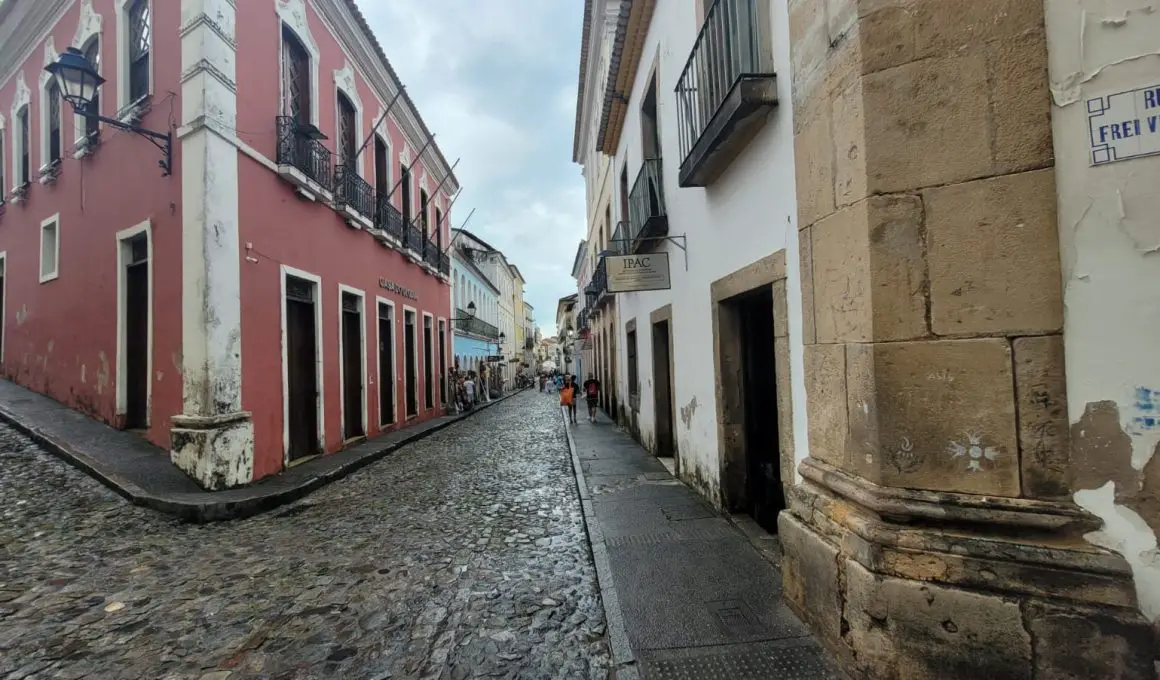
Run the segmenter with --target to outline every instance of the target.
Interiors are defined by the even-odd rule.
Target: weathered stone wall
[[[781,522],[787,598],[856,676],[869,678],[1088,677],[1154,678],[1150,632],[1141,615],[1129,567],[1119,555],[1091,547],[1081,536],[1099,523],[1068,501],[1071,479],[1062,337],[1063,311],[1043,4],[1024,0],[798,0],[790,2],[801,271],[806,325],[805,353],[809,454]]]

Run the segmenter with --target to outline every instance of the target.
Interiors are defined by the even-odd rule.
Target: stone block
[[[834,166],[833,137],[830,124],[830,112],[828,108],[817,111],[816,117],[804,122],[794,141],[796,180],[798,200],[798,228],[808,227],[834,212]]]
[[[253,423],[249,412],[239,412],[222,416],[207,417],[180,415],[172,417],[170,458],[173,463],[206,490],[216,491],[245,485],[252,482],[254,465]]]
[[[775,338],[775,370],[779,443],[780,477],[783,485],[795,483],[795,456],[793,420],[793,405],[789,350],[789,339],[784,337]]]
[[[875,196],[841,210],[817,224],[812,233],[816,339],[822,343],[903,340],[926,336],[925,268],[922,251],[920,200],[911,196]]]
[[[847,426],[846,402],[845,345],[807,345],[804,349],[804,364],[806,385],[809,443],[810,456],[839,467],[845,467]]]
[[[795,91],[809,81],[813,74],[819,74],[827,58],[829,47],[825,9],[822,2],[810,0],[791,3],[789,7],[789,28],[791,44],[791,62]],[[813,96],[812,92],[802,90],[794,95]]]
[[[857,0],[824,0],[827,25],[827,36],[829,44],[834,44],[844,39],[855,26],[858,18]]]
[[[1063,338],[1057,335],[1017,338],[1013,342],[1016,393],[1018,401],[1018,425],[1022,487],[1023,495],[1035,498],[1060,498],[1070,494],[1070,449]]]
[[[1056,194],[1053,170],[1048,169],[935,188],[923,192],[926,214],[927,254],[930,276],[932,330],[938,335],[1011,334],[1057,332],[1062,328],[1061,274],[1056,214]]]
[[[785,278],[773,282],[772,287],[773,301],[774,338],[784,338],[788,337],[788,326],[787,287]]]
[[[977,340],[901,342],[848,347],[847,356],[847,404],[851,465],[875,483],[907,488],[1017,497],[1020,493],[1019,467],[1011,350],[1006,339],[981,339]],[[811,412],[810,429],[815,428]]]
[[[863,114],[863,103],[861,82],[857,81],[835,95],[832,112],[835,160],[834,164],[835,202],[837,208],[845,207],[865,198],[867,194],[865,132]]]
[[[1002,678],[1006,680],[1029,680],[1033,677],[1031,637],[1024,628],[1019,603],[993,595],[952,589],[914,581],[880,577],[850,559],[845,562],[846,589],[845,618],[849,628],[845,641],[851,645],[859,677],[879,679],[934,680],[977,680],[981,678]]]
[[[1080,609],[1033,601],[1026,605],[1027,626],[1033,637],[1037,680],[1082,680],[1088,678],[1107,678],[1111,680],[1156,680],[1153,660],[1154,640],[1149,626],[1140,615],[1129,610],[1106,609],[1102,610]]]
[[[873,73],[914,61],[916,34],[913,16],[913,11],[908,2],[883,2],[879,7],[863,8],[863,15],[860,21],[859,32],[861,41],[862,63],[861,68],[863,73]]]
[[[1043,29],[1044,23],[1044,3],[1021,0],[972,0],[966,3],[942,0],[921,0],[914,3],[913,16],[916,38],[916,58],[925,58],[958,54],[993,41],[1021,39],[1026,32]]]
[[[787,512],[782,512],[778,519],[778,531],[783,553],[782,574],[785,600],[792,610],[829,646],[838,645],[841,635],[842,602],[839,592],[837,548]]]
[[[871,194],[893,193],[960,182],[992,174],[992,135],[986,60],[983,54],[969,53],[955,57],[922,60],[866,75],[863,81],[865,125],[868,189]]]
[[[1014,40],[996,43],[987,49],[988,71],[990,76],[994,131],[994,162],[995,174],[1005,174],[1052,166],[1054,157],[1046,37],[1041,29]]]
[[[807,227],[799,231],[799,272],[802,301],[802,344],[812,344],[816,342],[815,309],[813,270],[812,227]]]

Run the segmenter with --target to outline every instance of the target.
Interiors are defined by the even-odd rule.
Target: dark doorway
[[[777,533],[777,516],[785,507],[784,493],[780,476],[779,443],[774,345],[775,346],[772,287],[766,286],[736,299],[740,346],[744,432],[746,492],[749,502],[749,512],[757,523],[771,533]]]
[[[384,303],[379,303],[378,308],[379,375],[380,421],[382,425],[390,425],[395,423],[396,417],[394,404],[395,392],[394,339],[392,307]]]
[[[126,244],[129,253],[125,274],[125,354],[126,408],[124,425],[126,429],[142,429],[148,427],[149,375],[149,269],[147,237],[143,234],[130,239]]]
[[[432,318],[425,315],[423,332],[424,370],[425,383],[424,387],[425,403],[425,407],[428,411],[434,408],[434,382],[433,337]]]
[[[406,414],[408,418],[417,415],[418,404],[417,397],[417,359],[416,316],[414,311],[405,311],[405,333],[404,337],[406,396]]]
[[[666,320],[654,323],[652,329],[653,355],[653,375],[657,452],[657,457],[668,458],[675,457],[674,418],[674,409],[672,389],[670,326]]]
[[[440,398],[441,404],[446,405],[448,402],[447,377],[446,356],[446,326],[445,321],[441,319],[438,326],[439,334],[438,338],[439,346],[439,362],[438,367],[440,379]],[[0,309],[2,309],[2,299],[0,299]],[[2,285],[2,278],[0,278],[0,285]]]
[[[342,305],[341,319],[343,343],[342,356],[343,386],[343,412],[344,440],[365,436],[362,407],[365,387],[363,383],[363,357],[365,353],[362,326],[362,299],[357,295],[343,291],[341,298]]]
[[[289,441],[288,459],[292,461],[316,454],[319,450],[318,431],[318,395],[316,297],[317,287],[310,281],[287,275],[286,282],[286,302],[288,422]]]

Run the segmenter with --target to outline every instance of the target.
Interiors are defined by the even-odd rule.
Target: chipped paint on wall
[[[1141,385],[1141,376],[1160,376],[1160,359],[1153,349],[1160,330],[1160,298],[1154,282],[1160,277],[1160,194],[1154,190],[1160,178],[1160,157],[1152,156],[1093,166],[1086,100],[1154,84],[1160,68],[1160,3],[1155,0],[1045,0],[1049,71],[1054,105],[1052,114],[1065,311],[1065,349],[1069,420],[1071,424],[1074,501],[1103,520],[1103,529],[1088,536],[1090,542],[1119,551],[1133,568],[1142,611],[1153,621],[1160,620],[1160,561],[1155,544],[1160,521],[1158,467],[1152,463],[1160,438],[1160,386]]]

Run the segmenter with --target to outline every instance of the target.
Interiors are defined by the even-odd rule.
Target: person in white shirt
[[[475,381],[470,373],[464,383],[464,387],[466,394],[468,407],[469,409],[473,407],[475,403]]]

